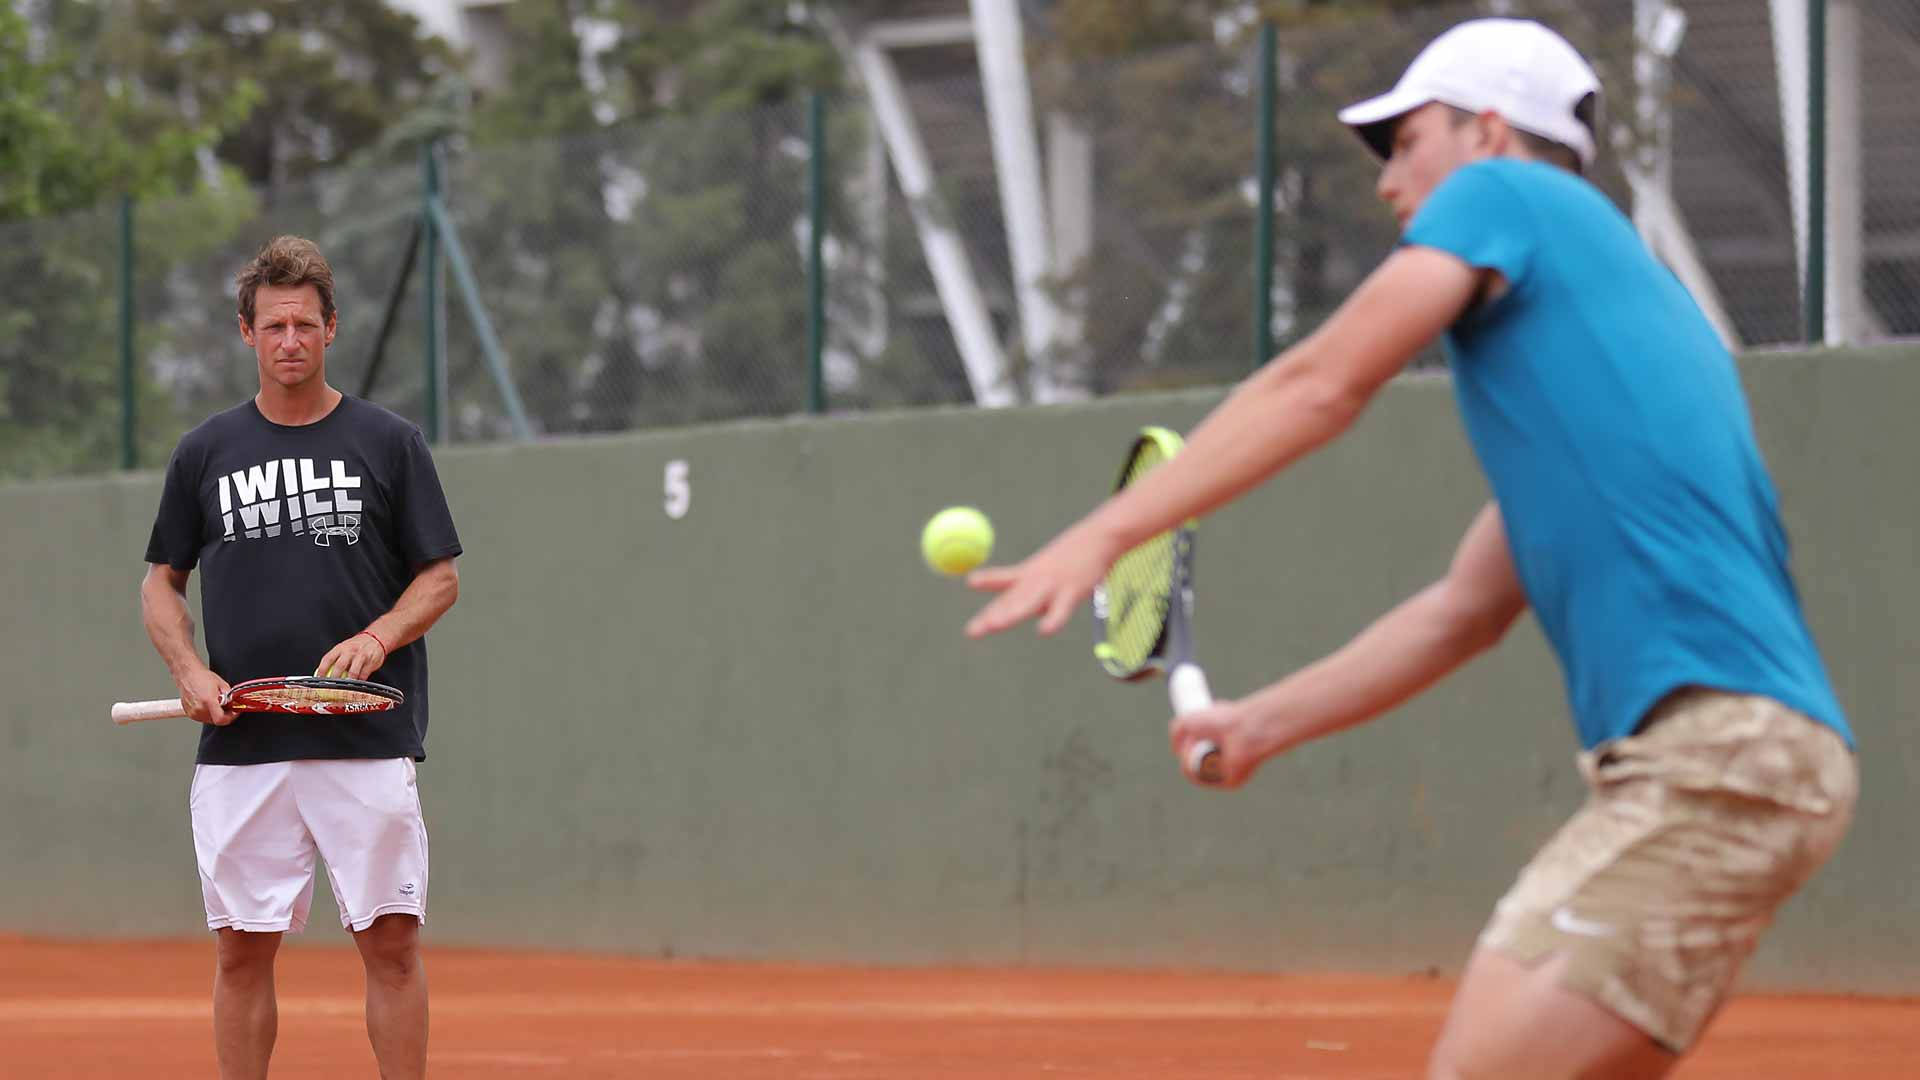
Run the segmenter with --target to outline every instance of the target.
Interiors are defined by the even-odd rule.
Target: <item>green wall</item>
[[[1497,895],[1582,796],[1557,672],[1534,624],[1423,698],[1375,723],[1270,763],[1250,789],[1227,795],[1188,787],[1166,753],[1164,689],[1113,684],[1095,671],[1084,616],[1060,636],[965,641],[960,626],[981,600],[918,562],[918,525],[942,505],[973,502],[994,517],[1003,558],[1020,556],[1101,497],[1132,429],[1148,421],[1189,429],[1219,397],[1210,391],[1008,411],[959,410],[694,428],[618,438],[443,450],[438,459],[465,543],[461,601],[430,636],[435,708],[422,784],[433,845],[431,940],[808,961],[1102,964],[1455,972]],[[0,706],[0,933],[193,936],[202,921],[185,806],[195,733],[185,720],[115,729],[105,705],[172,690],[139,625],[136,589],[158,474],[0,489],[0,676],[16,689]],[[1837,355],[1763,355],[1745,361],[1758,430],[1782,492],[1806,605],[1862,740],[1865,791],[1857,824],[1837,860],[1789,908],[1752,969],[1754,984],[1908,992],[1920,975],[1910,823],[1920,811],[1920,745],[1905,714],[1920,677],[1900,614],[1920,608],[1915,474],[1920,438],[1906,404],[1920,397],[1920,353],[1889,349]],[[1347,438],[1201,526],[1198,643],[1218,693],[1241,693],[1330,648],[1439,572],[1485,492],[1442,377],[1394,383]],[[683,518],[666,513],[663,475],[684,460],[692,498]],[[325,900],[307,937],[333,940]]]

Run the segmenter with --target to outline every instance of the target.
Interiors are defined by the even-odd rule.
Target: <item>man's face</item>
[[[1402,116],[1395,127],[1391,156],[1385,161],[1376,186],[1377,195],[1391,207],[1403,230],[1433,190],[1457,168],[1491,153],[1484,117],[1464,119],[1452,109],[1440,103],[1429,103]]]
[[[337,317],[332,323],[322,322],[319,292],[313,284],[291,287],[260,285],[256,289],[253,326],[241,325],[241,336],[255,351],[263,387],[270,381],[288,389],[295,389],[324,374],[324,354],[336,331]]]

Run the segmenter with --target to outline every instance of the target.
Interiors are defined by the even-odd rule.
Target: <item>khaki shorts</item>
[[[1530,966],[1558,952],[1569,957],[1560,985],[1599,1003],[1677,1054],[1687,1049],[1706,1028],[1778,907],[1831,856],[1850,821],[1858,789],[1855,757],[1836,732],[1770,699],[1690,688],[1665,698],[1638,735],[1605,743],[1578,758],[1591,792],[1587,803],[1540,851],[1500,903],[1479,941]]]

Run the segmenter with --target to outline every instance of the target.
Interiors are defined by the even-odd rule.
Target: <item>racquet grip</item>
[[[123,725],[141,721],[187,716],[183,702],[178,699],[161,699],[144,701],[115,703],[110,710],[114,723]]]
[[[1176,716],[1187,714],[1211,706],[1213,698],[1204,673],[1197,664],[1188,661],[1176,665],[1169,674],[1169,693]],[[1190,773],[1204,783],[1215,783],[1221,779],[1219,748],[1210,740],[1201,739],[1188,748],[1186,764]]]
[[[1222,778],[1219,748],[1210,740],[1203,739],[1197,741],[1188,748],[1187,763],[1189,772],[1204,783],[1218,783]]]
[[[1169,674],[1169,692],[1175,715],[1183,715],[1209,707],[1214,701],[1204,673],[1196,664],[1188,661],[1176,665]]]

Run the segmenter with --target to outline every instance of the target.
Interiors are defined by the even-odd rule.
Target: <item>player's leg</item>
[[[419,921],[413,915],[389,914],[377,917],[368,928],[353,933],[366,973],[366,1024],[383,1080],[408,1080],[425,1075],[428,1025],[427,975],[419,955]]]
[[[352,932],[366,971],[366,1007],[369,1038],[386,1080],[424,1075],[428,1029],[427,980],[419,949],[420,928],[424,921],[428,880],[427,838],[417,791],[414,761],[397,759],[298,762],[296,787],[303,816],[325,860],[344,926]]]
[[[1471,957],[1429,1065],[1430,1080],[1468,1080],[1472,1078],[1522,1078],[1544,1080],[1561,1077],[1603,1077],[1622,1080],[1663,1077],[1679,1059],[1642,1031],[1589,999],[1560,986],[1568,957],[1560,954],[1530,968],[1492,949],[1480,948]]]
[[[216,964],[213,994],[213,1020],[217,1062],[221,1080],[260,1080],[268,1076],[268,1066],[277,1033],[277,1003],[274,988],[274,959],[283,934],[271,932],[247,932],[224,927],[217,931]]]
[[[1481,940],[1434,1059],[1435,1075],[1623,1076],[1660,1075],[1660,1056],[1644,1051],[1649,1040],[1671,1057],[1685,1053],[1705,1030],[1778,907],[1832,854],[1851,819],[1858,778],[1852,755],[1834,732],[1765,698],[1688,691],[1659,708],[1641,733],[1582,758],[1592,798],[1535,857],[1499,905]],[[1586,1016],[1577,1033],[1556,1021]]]
[[[312,838],[300,821],[288,780],[288,762],[243,766],[197,765],[190,797],[192,827],[208,927],[217,933],[214,993],[214,1032],[222,1080],[264,1077],[277,1031],[277,1010],[273,982],[273,963],[283,932],[304,928],[310,906],[316,854]]]

